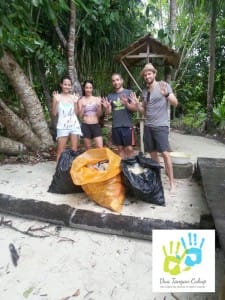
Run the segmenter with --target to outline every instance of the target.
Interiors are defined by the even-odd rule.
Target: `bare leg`
[[[174,180],[173,172],[173,168],[171,159],[170,155],[168,151],[164,151],[166,152],[162,152],[162,154],[164,161],[166,171],[169,179],[170,186],[170,190],[172,193],[175,189]]]
[[[158,152],[154,151],[152,152],[150,152],[150,154],[151,158],[159,163],[160,163],[159,156],[158,157]]]
[[[78,136],[74,134],[71,134],[70,136],[71,148],[73,151],[77,151],[78,145]]]
[[[95,137],[94,139],[96,147],[97,148],[102,148],[103,146],[103,140],[102,136],[98,136],[100,137]]]
[[[127,158],[126,157],[124,150],[124,147],[122,146],[118,146],[118,152],[119,156],[123,159]]]
[[[87,150],[91,148],[91,139],[88,138],[84,138],[84,143],[86,151]]]
[[[132,156],[133,154],[133,147],[131,146],[128,146],[124,147],[125,156],[128,157]]]
[[[59,137],[57,140],[57,148],[56,161],[58,162],[59,159],[66,146],[67,141],[68,137]]]

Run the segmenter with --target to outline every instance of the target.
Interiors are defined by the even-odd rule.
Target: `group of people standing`
[[[169,150],[169,132],[168,105],[177,105],[178,101],[172,90],[171,86],[167,83],[162,81],[156,81],[157,71],[151,63],[148,63],[140,73],[148,87],[142,91],[142,102],[138,102],[134,91],[123,88],[123,79],[121,75],[117,73],[112,74],[112,85],[115,91],[106,97],[97,97],[93,95],[93,83],[88,80],[83,83],[83,95],[71,94],[72,86],[71,79],[67,76],[62,78],[60,83],[61,93],[53,92],[53,104],[52,111],[54,116],[58,116],[57,129],[57,161],[65,148],[69,137],[70,138],[71,150],[77,151],[79,140],[79,135],[83,137],[85,149],[90,149],[94,140],[96,149],[103,147],[103,141],[99,119],[104,110],[106,114],[112,114],[112,144],[117,146],[119,155],[123,158],[129,157],[133,155],[133,147],[134,139],[133,132],[132,113],[139,110],[145,117],[144,133],[143,138],[145,152],[150,153],[151,158],[159,162],[158,152],[162,154],[165,166],[169,179],[171,191],[174,190],[173,170]]]

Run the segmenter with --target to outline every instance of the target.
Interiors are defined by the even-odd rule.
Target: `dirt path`
[[[225,158],[225,144],[218,142],[217,140],[205,138],[206,137],[196,136],[186,135],[173,131],[171,131],[170,137],[170,141],[172,148],[173,151],[178,151],[185,152],[191,154],[192,160],[194,162],[196,162],[197,157],[208,157],[221,158]]]

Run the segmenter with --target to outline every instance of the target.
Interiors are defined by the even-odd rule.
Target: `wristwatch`
[[[169,95],[169,93],[168,93],[165,95],[166,99]]]

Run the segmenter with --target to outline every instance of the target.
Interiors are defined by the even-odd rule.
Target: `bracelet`
[[[168,93],[165,95],[166,99],[169,95],[169,93]]]

